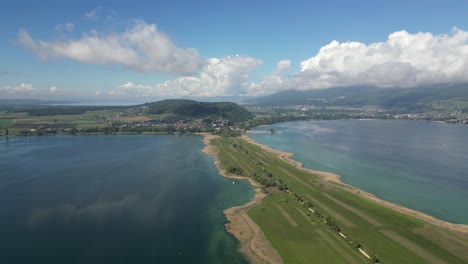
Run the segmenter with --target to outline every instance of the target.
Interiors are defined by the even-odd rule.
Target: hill
[[[459,111],[468,112],[468,84],[438,84],[440,85],[422,86],[411,88],[380,88],[372,86],[337,87],[326,89],[301,91],[295,90],[289,90],[276,93],[268,96],[256,98],[245,102],[251,105],[264,106],[310,105],[319,106],[346,106],[351,107],[374,106],[378,106],[388,110],[396,111],[415,112],[422,112],[436,110]]]
[[[199,102],[191,100],[179,99],[173,99],[171,100],[165,100],[151,103],[147,103],[141,106],[146,109],[146,113],[152,115],[167,114],[167,117],[173,119],[198,119],[202,118],[217,119],[226,119],[232,121],[245,121],[253,118],[254,115],[242,107],[234,103],[228,102]]]

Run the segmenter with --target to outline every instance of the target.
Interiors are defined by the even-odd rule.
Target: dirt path
[[[273,203],[278,209],[281,213],[291,225],[293,227],[298,227],[298,225],[293,218],[289,215],[287,211],[279,205],[277,203],[273,202]]]
[[[339,221],[340,222],[347,227],[355,227],[356,225],[351,221],[345,217],[335,211],[317,200],[310,195],[309,194],[305,194],[305,196],[324,210],[332,217]]]
[[[350,206],[343,202],[335,198],[328,194],[323,193],[323,195],[337,204],[350,211],[360,217],[367,222],[372,225],[377,226],[382,226],[382,224],[373,218],[363,213],[351,206]]]
[[[203,150],[203,152],[213,157],[215,165],[222,176],[229,178],[248,180],[253,186],[257,187],[255,191],[256,193],[250,202],[244,205],[231,208],[224,211],[224,213],[229,222],[226,225],[226,230],[234,236],[240,242],[239,251],[247,258],[250,263],[282,264],[283,262],[281,257],[266,238],[260,228],[247,214],[248,210],[261,203],[266,196],[266,194],[262,193],[257,183],[250,178],[238,176],[230,174],[220,166],[217,149],[210,144],[210,141],[220,137],[212,135],[205,135],[204,142],[206,146]]]
[[[346,263],[358,264],[358,262],[350,255],[335,241],[327,234],[323,231],[319,229],[316,229],[317,233],[324,239],[326,243],[330,245],[336,251],[342,256],[346,259]]]
[[[428,262],[428,263],[437,264],[446,264],[448,263],[444,261],[433,255],[433,254],[416,244],[402,236],[392,230],[380,230],[380,232],[384,234],[384,235],[405,247]]]

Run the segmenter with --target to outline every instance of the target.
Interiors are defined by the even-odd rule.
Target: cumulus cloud
[[[290,88],[289,80],[287,75],[291,67],[291,61],[287,60],[283,60],[277,63],[277,68],[270,74],[265,76],[258,82],[252,82],[249,87],[248,92],[249,95],[254,96],[269,94],[282,90]]]
[[[16,86],[6,86],[0,87],[0,94],[18,95],[33,94],[38,93],[38,89],[34,88],[32,84],[21,83],[20,85]]]
[[[210,58],[205,61],[201,70],[197,77],[181,77],[152,86],[135,84],[133,82],[129,82],[118,87],[118,89],[110,91],[115,95],[122,95],[122,94],[148,97],[153,96],[169,97],[174,96],[219,96],[242,95],[248,93],[250,86],[249,79],[249,73],[259,65],[262,61],[253,57],[245,56],[228,56],[220,58]]]
[[[378,42],[367,45],[363,43],[350,41],[342,43],[335,41],[321,48],[315,56],[301,62],[301,71],[292,79],[293,86],[300,89],[322,88],[363,84],[375,85],[383,87],[394,86],[408,87],[425,84],[452,82],[463,82],[468,81],[468,32],[454,28],[450,34],[434,35],[430,33],[421,33],[412,34],[405,31],[401,31],[390,34],[385,42]]]
[[[200,68],[201,60],[198,51],[192,48],[180,48],[173,43],[169,36],[159,31],[155,24],[149,24],[140,20],[132,22],[132,26],[123,32],[102,35],[95,31],[85,34],[79,39],[71,39],[52,42],[36,40],[31,37],[27,31],[21,30],[18,34],[18,43],[32,50],[36,55],[42,59],[60,58],[62,57],[86,63],[115,65],[121,65],[127,68],[142,72],[164,72],[182,74],[182,75],[196,73]]]
[[[49,88],[49,93],[52,94],[59,94],[64,92],[64,90],[60,88],[58,88],[54,86],[53,86]]]
[[[74,29],[74,24],[72,23],[66,23],[64,24],[59,24],[55,26],[55,30],[59,31],[72,32]]]

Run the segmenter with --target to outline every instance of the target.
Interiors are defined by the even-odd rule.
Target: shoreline
[[[220,175],[230,179],[247,180],[255,189],[255,194],[248,203],[226,209],[224,213],[228,221],[225,225],[225,229],[239,241],[239,246],[238,251],[251,263],[264,263],[279,264],[283,263],[282,259],[267,239],[258,225],[249,217],[247,213],[249,209],[260,204],[268,195],[261,191],[262,186],[257,183],[248,177],[238,176],[230,174],[220,166],[220,163],[217,155],[217,151],[210,144],[211,140],[220,137],[216,135],[204,134],[204,138],[203,141],[206,147],[201,151],[213,158],[216,167]]]
[[[320,171],[305,168],[302,163],[292,159],[294,155],[293,153],[277,150],[265,145],[259,143],[255,141],[247,135],[242,135],[242,138],[246,141],[261,148],[262,149],[271,153],[295,167],[310,174],[317,176],[326,182],[329,182],[337,185],[347,191],[355,194],[367,200],[409,216],[416,218],[425,222],[453,232],[461,234],[468,237],[468,225],[451,223],[434,217],[419,211],[402,206],[382,199],[368,192],[355,187],[341,181],[341,176],[330,172]]]

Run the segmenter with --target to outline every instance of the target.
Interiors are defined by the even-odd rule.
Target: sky
[[[468,82],[468,1],[460,0],[434,1],[397,0],[329,1],[247,1],[243,0],[231,1],[118,1],[39,1],[3,0],[0,4],[0,98],[15,98],[56,99],[131,102],[146,102],[169,98],[193,97],[204,98],[233,96],[242,97],[266,95],[289,89],[324,89],[337,86],[374,85],[380,87],[414,87],[428,84]]]

